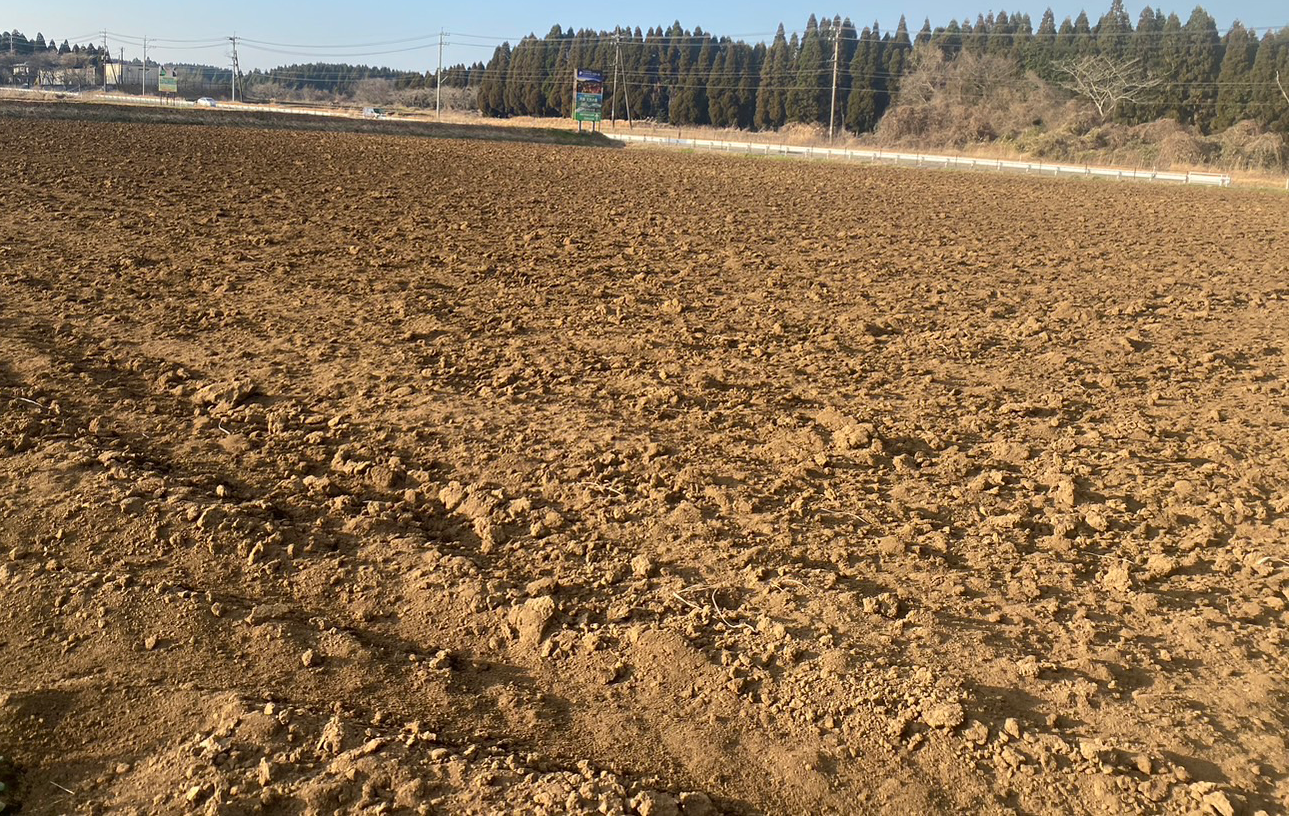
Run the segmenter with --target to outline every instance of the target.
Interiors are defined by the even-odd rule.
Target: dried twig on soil
[[[594,490],[604,491],[612,493],[621,498],[625,497],[626,493],[620,489],[611,485],[585,481],[575,483],[576,486],[583,487]]]
[[[878,526],[878,522],[870,516],[866,514],[847,511],[823,506],[816,508],[820,511],[836,515],[844,516],[860,520],[871,526]]]
[[[672,596],[687,606],[695,610],[701,611],[706,608],[684,597],[677,591],[673,591]]]
[[[716,594],[717,590],[714,588],[711,592],[711,596],[712,609],[720,620],[726,627],[731,629],[740,628],[750,631],[755,631],[753,627],[746,623],[742,622],[734,622],[729,620],[717,602]]]
[[[744,622],[730,620],[717,601],[716,594],[722,587],[700,584],[672,592],[672,596],[690,608],[699,611],[707,611],[715,615],[717,619],[729,629],[744,629],[750,631],[755,631],[754,627]],[[710,606],[699,604],[683,596],[681,592],[699,592],[710,593]]]
[[[782,584],[794,584],[803,589],[809,589],[809,586],[804,582],[794,578],[784,577],[779,577],[769,581],[769,585],[780,591],[788,591]]]

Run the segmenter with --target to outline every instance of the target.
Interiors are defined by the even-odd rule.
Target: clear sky
[[[32,38],[40,31],[47,39],[101,42],[101,30],[106,29],[113,54],[123,49],[127,60],[142,56],[141,37],[153,39],[149,59],[227,65],[229,48],[225,38],[232,34],[262,43],[243,42],[238,46],[242,70],[316,61],[377,65],[419,71],[433,70],[438,60],[438,31],[448,32],[443,64],[486,62],[501,39],[515,40],[527,33],[545,34],[554,25],[610,30],[616,25],[647,28],[680,21],[684,27],[754,41],[767,39],[781,21],[789,31],[801,29],[812,12],[820,17],[841,14],[862,27],[876,20],[884,30],[893,29],[902,12],[914,30],[929,16],[933,26],[999,9],[1028,13],[1036,26],[1047,4],[1041,0],[1029,4],[994,6],[993,0],[909,0],[901,4],[883,4],[882,9],[856,4],[823,9],[757,0],[723,0],[702,4],[679,2],[592,4],[581,2],[524,3],[519,0],[478,0],[448,4],[392,0],[381,2],[256,2],[241,0],[213,3],[60,0],[50,3],[13,3],[0,10],[0,29],[17,30]],[[1223,30],[1237,19],[1249,27],[1289,26],[1289,5],[1283,0],[1228,0],[1203,4]],[[1085,8],[1094,23],[1110,1],[1084,7],[1072,0],[1056,0],[1050,4],[1059,19]],[[1159,6],[1186,19],[1193,5]],[[334,45],[338,43],[387,43],[353,48],[298,47]],[[1135,21],[1144,3],[1128,1],[1127,8]]]

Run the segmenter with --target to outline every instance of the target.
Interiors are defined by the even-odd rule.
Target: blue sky
[[[10,4],[0,15],[0,29],[17,29],[32,38],[38,31],[59,41],[87,34],[100,42],[99,30],[107,29],[113,54],[123,49],[127,60],[141,56],[141,37],[199,41],[190,43],[154,41],[148,55],[154,59],[227,65],[229,48],[223,38],[234,33],[249,40],[238,47],[243,70],[301,62],[321,61],[379,65],[420,71],[433,70],[437,60],[437,32],[449,31],[443,64],[487,60],[502,37],[513,40],[530,32],[543,35],[555,24],[608,30],[617,25],[645,28],[680,21],[683,26],[755,41],[782,22],[790,30],[801,29],[810,13],[847,16],[862,27],[876,19],[886,30],[904,13],[915,30],[928,15],[933,25],[990,11],[992,0],[910,0],[905,4],[883,4],[883,11],[857,4],[823,10],[757,0],[700,4],[680,2],[598,5],[581,2],[526,3],[515,0],[484,0],[447,5],[391,0],[382,3],[322,2],[253,2],[242,0],[203,4],[89,0],[61,0],[55,3]],[[1250,26],[1289,26],[1289,9],[1282,0],[1233,0],[1205,5],[1223,30],[1236,18]],[[995,6],[1030,14],[1036,25],[1047,3]],[[1059,20],[1086,7],[1059,0],[1051,4]],[[338,43],[388,43],[356,48],[300,48]],[[1085,8],[1093,21],[1110,5],[1107,1]],[[1193,5],[1161,6],[1185,19]],[[1144,4],[1128,2],[1127,7],[1135,20]]]

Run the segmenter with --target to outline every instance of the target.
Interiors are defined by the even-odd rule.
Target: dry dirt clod
[[[1221,791],[1213,791],[1203,796],[1202,803],[1206,811],[1221,816],[1234,816],[1236,812],[1235,806],[1232,802],[1227,794]]]
[[[679,798],[680,811],[685,816],[716,816],[717,811],[710,798],[703,792],[687,792],[681,794]]]
[[[989,731],[988,727],[978,721],[973,720],[963,729],[962,734],[963,738],[972,743],[979,745],[985,744],[989,738]]]
[[[666,793],[651,791],[643,791],[631,801],[631,805],[640,816],[681,816],[679,805],[674,797]]]
[[[1006,734],[1015,739],[1021,738],[1021,728],[1017,719],[1009,717],[1005,719],[1002,730]]]
[[[952,729],[963,723],[965,719],[965,713],[961,705],[956,702],[948,702],[934,705],[922,712],[921,717],[926,724],[934,728]]]
[[[1127,593],[1133,588],[1133,582],[1128,566],[1124,564],[1118,564],[1109,568],[1104,574],[1101,582],[1105,588],[1118,593]]]
[[[250,396],[255,390],[255,386],[248,380],[233,380],[226,382],[209,384],[197,390],[192,396],[193,403],[199,406],[210,408],[213,413],[226,413]]]
[[[1077,502],[1077,493],[1074,481],[1070,479],[1063,479],[1057,483],[1053,490],[1053,496],[1058,505],[1065,508],[1073,508]]]
[[[121,501],[119,506],[121,511],[128,515],[138,515],[144,511],[145,504],[142,498],[137,496],[127,498]]]
[[[520,645],[527,647],[536,646],[544,637],[548,626],[554,618],[557,606],[553,598],[548,595],[530,599],[522,605],[511,610],[511,622],[518,632]]]
[[[651,577],[656,570],[656,566],[651,558],[646,555],[642,554],[633,558],[631,562],[632,573],[637,578],[642,579]]]
[[[1108,755],[1108,750],[1104,744],[1100,740],[1083,738],[1078,741],[1078,750],[1081,757],[1086,760],[1093,763],[1098,764],[1102,763]]]

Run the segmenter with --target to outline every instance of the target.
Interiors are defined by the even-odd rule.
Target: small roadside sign
[[[176,69],[159,66],[158,83],[158,92],[163,93],[177,93],[177,80]]]

